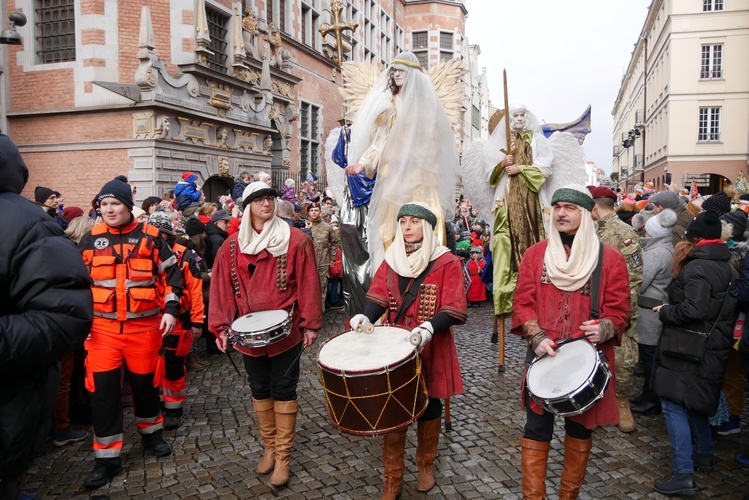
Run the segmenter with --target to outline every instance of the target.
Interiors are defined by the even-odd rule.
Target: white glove
[[[350,326],[351,330],[363,332],[368,333],[372,333],[372,326],[368,318],[363,314],[356,314],[351,318],[350,322]]]
[[[421,352],[425,344],[430,341],[434,333],[432,324],[427,321],[418,326],[411,331],[411,335],[409,339],[412,345],[417,347],[418,352]]]

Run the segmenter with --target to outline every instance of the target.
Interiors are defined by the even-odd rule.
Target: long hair
[[[387,88],[392,92],[393,96],[397,95],[400,91],[400,87],[397,86],[395,82],[394,72],[394,68],[390,68],[388,71],[388,79]]]
[[[677,278],[683,268],[686,264],[689,256],[695,246],[701,239],[701,238],[694,240],[687,238],[677,243],[674,248],[673,261],[673,278]]]
[[[82,215],[71,220],[65,232],[66,236],[77,244],[86,233],[90,232],[96,223],[94,219],[90,217]]]

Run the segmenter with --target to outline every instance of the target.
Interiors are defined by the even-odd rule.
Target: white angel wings
[[[465,92],[462,77],[467,70],[460,59],[449,59],[434,66],[427,72],[435,91],[454,128],[459,124],[459,115]],[[342,66],[343,84],[340,93],[344,101],[345,117],[347,121],[353,122],[363,101],[384,69],[381,64],[377,63],[347,61]]]

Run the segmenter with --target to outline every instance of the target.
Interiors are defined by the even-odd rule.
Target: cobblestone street
[[[92,492],[82,489],[83,478],[93,469],[92,439],[60,449],[50,445],[30,470],[25,488],[47,498],[274,498],[266,476],[260,476],[253,470],[262,453],[246,380],[238,375],[226,356],[211,356],[208,370],[188,374],[188,396],[182,428],[164,433],[174,450],[173,455],[158,460],[142,450],[129,407],[126,411],[125,447],[122,454],[124,469],[108,486]],[[415,429],[408,431],[405,484],[401,498],[522,498],[519,442],[525,417],[518,404],[524,344],[511,334],[506,337],[506,373],[497,374],[497,347],[490,343],[492,311],[486,302],[482,308],[469,309],[469,323],[455,330],[466,393],[451,400],[452,431],[441,434],[435,476],[438,485],[426,495],[416,491]],[[330,310],[326,315],[327,325],[314,348],[304,350],[299,391],[300,409],[289,486],[275,494],[280,497],[301,498],[378,498],[382,487],[381,440],[344,435],[333,428],[328,419],[316,362],[317,349],[324,339],[343,330],[343,315]],[[671,455],[663,417],[636,417],[637,430],[627,436],[614,427],[597,429],[594,433],[594,445],[580,498],[665,498],[652,492],[652,482],[669,475]],[[740,498],[749,491],[749,471],[732,462],[736,453],[749,451],[749,422],[744,411],[744,433],[716,440],[716,469],[712,474],[696,473],[701,498]],[[549,459],[548,491],[553,499],[559,486],[563,452],[563,429],[558,423]],[[243,371],[239,354],[232,357]]]

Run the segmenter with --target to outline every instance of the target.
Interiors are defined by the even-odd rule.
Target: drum
[[[261,347],[278,342],[288,336],[291,330],[292,322],[292,315],[284,310],[269,310],[249,313],[240,317],[233,321],[231,327],[228,331],[228,342],[239,346],[252,348]]]
[[[574,341],[560,346],[555,356],[547,356],[535,359],[528,369],[526,379],[528,389],[532,397],[548,411],[560,416],[569,416],[581,414],[590,408],[603,396],[611,375],[608,366],[606,357],[587,341]]]
[[[318,354],[318,364],[327,405],[328,414],[333,426],[345,433],[362,436],[376,436],[398,431],[408,426],[424,413],[428,402],[427,390],[421,368],[421,361],[415,348],[409,341],[410,331],[399,327],[375,326],[373,333],[350,331],[342,333],[326,341],[320,348]]]

